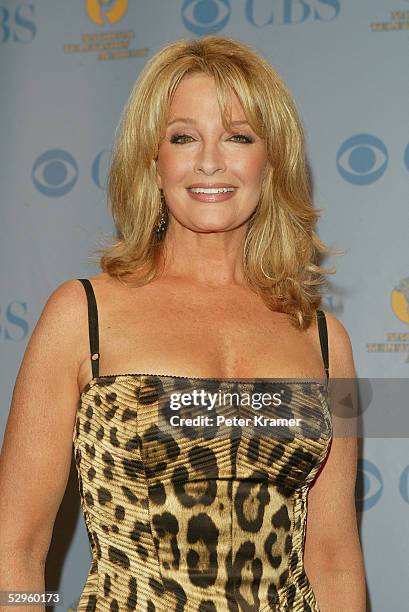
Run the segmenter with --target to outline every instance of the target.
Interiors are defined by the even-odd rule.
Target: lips
[[[190,196],[197,201],[213,203],[225,201],[229,199],[235,194],[237,187],[231,184],[225,183],[196,183],[189,186],[187,190]]]
[[[222,189],[223,187],[234,188],[232,189],[237,189],[236,185],[232,185],[231,183],[194,183],[188,187],[186,188],[189,189],[197,189],[201,187],[205,189]]]

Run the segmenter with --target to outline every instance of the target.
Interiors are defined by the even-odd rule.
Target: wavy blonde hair
[[[161,198],[155,177],[159,143],[165,132],[168,110],[178,84],[187,73],[204,73],[213,77],[225,127],[229,128],[229,107],[226,102],[232,90],[237,94],[251,128],[266,142],[268,162],[259,202],[248,222],[242,253],[243,272],[250,288],[258,293],[270,309],[287,313],[293,325],[301,330],[308,327],[323,298],[319,287],[326,284],[326,273],[334,274],[334,269],[320,268],[319,256],[334,254],[319,238],[313,229],[322,209],[313,208],[308,168],[306,163],[303,127],[294,102],[282,79],[267,61],[246,45],[225,37],[207,36],[199,39],[175,41],[157,52],[147,63],[136,81],[123,111],[117,128],[108,177],[108,201],[117,231],[117,242],[96,250],[100,255],[99,262],[103,271],[120,280],[130,276],[132,288],[148,283],[159,274],[159,254],[166,250],[166,238],[158,241],[155,230],[160,217]]]

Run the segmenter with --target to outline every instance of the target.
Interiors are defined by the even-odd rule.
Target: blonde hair
[[[305,157],[303,128],[294,102],[282,79],[267,61],[244,44],[225,37],[207,36],[198,39],[176,41],[164,47],[149,60],[137,79],[122,113],[116,134],[108,177],[108,200],[117,231],[117,242],[96,250],[101,255],[99,262],[103,271],[120,279],[132,275],[138,279],[128,286],[138,286],[148,283],[159,274],[159,255],[166,246],[166,240],[159,241],[155,232],[160,216],[160,192],[155,180],[155,164],[160,140],[166,129],[168,110],[178,84],[187,73],[203,73],[213,76],[225,128],[229,125],[227,98],[232,90],[237,94],[249,123],[256,133],[265,140],[268,162],[260,199],[254,213],[248,221],[242,256],[243,273],[251,289],[259,294],[270,309],[287,313],[293,325],[301,330],[308,327],[322,299],[319,287],[326,284],[325,273],[334,274],[334,269],[320,268],[318,258],[323,255],[334,254],[319,238],[313,229],[322,209],[313,208],[308,169]]]

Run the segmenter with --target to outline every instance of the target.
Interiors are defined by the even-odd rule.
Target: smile
[[[220,184],[220,185],[215,184],[207,186],[203,184],[197,184],[187,188],[187,191],[191,199],[204,203],[213,204],[225,202],[233,197],[237,191],[237,187],[233,185]]]
[[[233,192],[235,188],[221,187],[223,188],[189,188],[188,190],[193,193],[211,194],[224,193]]]

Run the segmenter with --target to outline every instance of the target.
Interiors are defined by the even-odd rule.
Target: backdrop
[[[305,126],[316,206],[324,209],[317,231],[325,242],[347,253],[324,262],[338,268],[323,308],[336,314],[351,335],[358,376],[371,385],[377,378],[407,380],[409,336],[408,205],[409,154],[408,105],[409,2],[405,0],[93,0],[0,0],[0,156],[1,230],[0,374],[1,396],[0,431],[4,430],[16,375],[28,340],[49,295],[63,280],[94,275],[99,267],[88,258],[102,237],[113,232],[104,189],[108,161],[118,119],[134,81],[148,58],[167,42],[216,32],[249,43],[279,71],[293,94]],[[408,436],[404,428],[399,432],[365,436],[361,445],[356,496],[369,590],[369,609],[378,612],[407,609],[409,541]],[[79,503],[76,476],[73,470],[56,522],[47,568],[47,586],[60,592],[63,610],[75,607],[90,565],[90,551]]]

